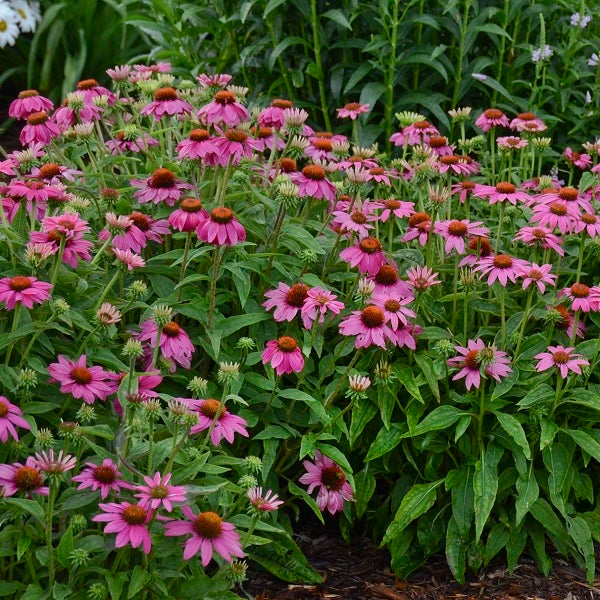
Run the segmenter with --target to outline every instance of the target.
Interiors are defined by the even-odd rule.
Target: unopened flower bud
[[[152,313],[152,320],[159,326],[163,326],[172,321],[173,311],[168,305],[160,304],[154,307]]]
[[[233,559],[229,566],[228,572],[226,574],[227,579],[233,584],[237,585],[244,582],[247,578],[248,563],[244,560],[241,561],[236,559]]]
[[[37,374],[31,369],[25,368],[20,371],[17,378],[17,389],[26,389],[30,390],[36,387],[38,382],[37,378]]]
[[[249,489],[258,486],[257,478],[250,474],[246,474],[241,477],[238,482],[238,485],[244,489]]]
[[[77,533],[87,528],[87,520],[85,516],[81,514],[77,513],[71,517],[70,522],[72,526],[74,531]]]
[[[385,383],[393,378],[391,367],[388,361],[381,359],[377,364],[374,370],[374,374],[375,382],[378,385]]]
[[[248,351],[253,349],[256,347],[256,343],[252,338],[248,337],[241,337],[236,344],[237,349],[247,350]]]
[[[219,369],[217,375],[218,382],[222,384],[226,383],[230,384],[238,379],[240,363],[226,362],[220,362],[219,365]]]
[[[105,301],[96,313],[96,318],[99,324],[106,326],[113,324],[119,323],[122,316],[119,310],[113,305]]]
[[[251,473],[259,473],[262,469],[262,461],[258,456],[250,455],[245,458],[244,468]]]
[[[406,127],[410,125],[419,121],[426,121],[425,116],[416,112],[410,111],[402,111],[395,114],[396,119],[397,119],[402,127]]]
[[[138,340],[133,339],[129,339],[125,344],[122,351],[122,354],[130,358],[137,358],[143,355],[143,348],[142,343]]]
[[[208,386],[208,382],[206,379],[199,377],[195,377],[188,383],[187,387],[192,393],[195,397],[199,398],[204,396],[206,394]]]
[[[54,438],[52,432],[47,428],[40,428],[35,435],[35,442],[36,446],[42,449],[46,449],[52,446],[54,442]]]
[[[442,338],[436,342],[433,349],[436,354],[440,357],[445,359],[451,357],[455,352],[455,348],[453,343],[447,338]]]
[[[70,310],[70,306],[63,298],[58,298],[51,303],[51,307],[52,311],[58,315],[64,315]]]
[[[129,287],[127,291],[127,300],[137,300],[141,299],[147,295],[148,291],[148,287],[146,283],[140,280],[135,280]]]
[[[76,416],[78,420],[85,424],[86,423],[91,423],[95,421],[97,417],[94,407],[90,405],[84,403],[77,412]]]
[[[85,566],[89,563],[90,557],[89,553],[86,549],[82,548],[75,548],[70,552],[69,557],[69,561],[73,567],[80,567]]]
[[[461,108],[453,109],[449,110],[448,113],[452,120],[459,122],[465,121],[469,118],[472,108],[470,107],[459,107]]]

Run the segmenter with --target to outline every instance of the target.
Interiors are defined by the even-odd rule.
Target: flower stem
[[[94,312],[96,312],[100,307],[108,294],[117,281],[120,275],[120,269],[117,269],[114,275],[105,287],[95,307]]]
[[[11,335],[14,334],[17,329],[20,320],[20,316],[22,304],[19,302],[17,302],[14,309],[12,326],[11,329]],[[15,341],[13,340],[10,344],[7,350],[5,360],[5,365],[8,367]]]
[[[259,516],[258,512],[256,512],[252,517],[252,519],[249,528],[242,541],[242,547],[245,547],[248,543],[255,529]]]
[[[187,262],[191,243],[192,236],[192,232],[187,232],[184,250],[180,272],[179,277],[179,284],[180,286],[178,292],[178,303],[182,301],[183,287],[181,284],[184,278],[187,266]]]
[[[218,278],[218,274],[220,263],[220,246],[215,246],[213,257],[213,263],[212,276],[209,297],[209,306],[208,323],[207,328],[208,330],[212,329],[213,325],[215,304],[216,290]]]
[[[515,350],[513,358],[516,360],[518,357],[519,351],[522,344],[524,332],[525,328],[527,324],[535,287],[532,285],[529,291],[527,299],[524,313],[519,332],[518,342]]]
[[[344,384],[349,373],[359,359],[361,355],[361,349],[357,349],[354,355],[343,374],[339,380],[337,385],[333,392],[330,395],[325,402],[324,407],[326,410],[336,398]]]
[[[331,125],[328,112],[325,88],[321,57],[321,48],[320,41],[319,22],[317,12],[317,0],[310,0],[311,14],[311,24],[313,32],[313,48],[316,66],[321,108],[325,125],[327,131],[331,131]]]
[[[48,558],[48,566],[49,580],[48,587],[50,591],[53,588],[55,579],[54,554],[52,543],[52,528],[55,493],[54,487],[51,483],[48,498],[46,528],[46,538]]]

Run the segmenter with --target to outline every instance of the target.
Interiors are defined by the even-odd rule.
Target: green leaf
[[[31,537],[27,531],[22,531],[18,539],[17,544],[17,560],[20,560],[25,553],[31,545],[32,541]]]
[[[436,408],[423,419],[414,429],[411,433],[412,436],[416,436],[431,431],[442,430],[452,426],[459,418],[469,414],[451,405],[443,405]]]
[[[286,2],[286,0],[269,0],[269,1],[266,6],[263,14],[263,18],[265,18],[274,10],[278,7]]]
[[[480,458],[476,463],[473,481],[476,542],[478,542],[494,505],[498,488],[498,476],[497,469],[499,461],[503,453],[503,449],[496,445],[490,444],[487,449],[482,451]]]
[[[553,441],[556,434],[559,430],[558,426],[553,422],[548,421],[545,419],[541,419],[540,423],[541,427],[540,440],[540,450],[544,450],[545,447],[552,444]]]
[[[350,23],[344,15],[339,9],[331,9],[321,15],[324,17],[330,19],[341,25],[343,27],[351,31],[352,27]]]
[[[214,328],[220,332],[223,338],[224,338],[236,332],[245,327],[270,319],[271,315],[262,311],[261,313],[252,313],[237,315],[223,319],[222,319],[215,324]]]
[[[44,526],[46,521],[44,511],[41,505],[36,500],[32,500],[21,498],[7,497],[9,498],[4,498],[3,502],[17,507],[33,516]]]
[[[588,584],[593,586],[595,577],[595,562],[594,545],[589,527],[585,519],[579,515],[575,517],[567,517],[567,531],[569,535],[575,543],[579,551],[584,558]]]
[[[378,408],[368,399],[363,399],[355,403],[351,412],[352,414],[349,432],[349,437],[350,447],[353,447],[354,443],[359,437],[368,423],[369,423],[378,412]]]
[[[446,556],[448,564],[453,575],[460,585],[465,584],[466,554],[466,541],[461,535],[458,527],[453,517],[449,520],[446,535]]]
[[[304,500],[324,526],[325,523],[323,515],[321,511],[317,505],[314,499],[306,491],[290,481],[288,484],[288,488],[291,493],[304,499]]]
[[[323,443],[319,441],[317,444],[319,450],[324,454],[333,460],[348,474],[352,474],[352,468],[350,464],[345,456],[339,449],[332,445]]]
[[[109,572],[105,572],[105,577],[110,595],[112,600],[119,600],[126,580],[128,576],[126,573],[119,573],[114,575]]]
[[[12,596],[16,599],[16,595],[14,595],[19,588],[19,587],[16,583],[6,582],[0,582],[0,596]]]
[[[401,363],[397,363],[393,368],[398,376],[400,381],[409,393],[413,397],[423,404],[425,403],[421,395],[412,370],[407,364]]]
[[[566,478],[569,467],[569,459],[568,454],[564,446],[559,443],[554,443],[543,450],[542,455],[544,464],[549,473],[548,478],[548,486],[551,500],[555,507],[566,517],[564,501],[561,494]]]
[[[539,497],[539,488],[532,465],[531,465],[526,479],[519,477],[516,482],[517,497],[515,502],[516,516],[516,526],[519,526],[525,516]]]
[[[531,507],[530,511],[532,515],[542,526],[546,532],[552,536],[558,551],[566,557],[570,546],[568,535],[564,527],[549,503],[541,497]]]
[[[307,405],[310,410],[321,420],[323,425],[327,425],[330,421],[330,418],[321,401],[303,391],[293,388],[289,388],[278,392],[279,397],[302,402]]]
[[[382,421],[385,427],[389,429],[394,409],[396,405],[397,397],[386,385],[380,385],[377,390],[377,400],[380,411]]]
[[[583,430],[575,430],[562,428],[562,431],[566,433],[587,453],[593,457],[596,461],[600,462],[600,445],[593,437]]]
[[[372,496],[375,490],[376,484],[375,478],[373,474],[368,472],[366,468],[355,475],[354,479],[355,483],[356,510],[358,518],[361,518],[367,509],[368,503]]]
[[[554,399],[555,393],[553,389],[547,384],[544,383],[539,385],[526,394],[517,404],[521,409],[528,408],[536,404]]]
[[[73,531],[70,525],[62,535],[56,551],[56,555],[61,565],[65,568],[69,568],[69,557],[74,548],[74,544]]]
[[[367,454],[364,460],[367,462],[387,454],[396,447],[405,436],[404,434],[397,424],[392,424],[389,430],[382,426],[382,428],[371,445]]]
[[[457,479],[451,491],[451,495],[453,519],[460,535],[466,540],[469,536],[469,532],[473,521],[474,511],[473,471],[473,466],[469,467],[464,467],[458,472]]]
[[[272,70],[277,60],[284,51],[288,48],[292,46],[300,44],[304,45],[306,43],[304,39],[300,37],[294,36],[287,37],[276,45],[270,54],[267,63],[269,70]]]
[[[127,600],[129,600],[135,596],[139,592],[143,589],[150,579],[150,574],[143,568],[139,565],[136,565],[131,574],[129,580],[129,584],[127,594]]]
[[[512,97],[508,91],[495,79],[489,76],[488,76],[483,80],[478,80],[478,82],[482,83],[487,86],[496,91],[506,98],[510,102],[512,102]]]
[[[382,546],[397,536],[414,520],[429,510],[435,502],[436,498],[436,490],[446,479],[440,479],[434,482],[423,484],[416,484],[409,490],[402,500],[401,504],[397,511],[393,521],[388,527],[382,542]]]
[[[525,432],[520,422],[512,415],[497,411],[493,411],[497,418],[501,426],[510,436],[514,440],[516,444],[522,448],[527,459],[531,459],[531,453]]]
[[[492,559],[497,555],[500,550],[506,546],[509,538],[509,529],[502,523],[496,523],[490,531],[486,543],[483,560],[486,567]]]
[[[433,362],[429,357],[418,354],[414,354],[414,358],[426,380],[430,388],[433,395],[439,403],[440,401],[440,395],[437,377],[435,374]]]

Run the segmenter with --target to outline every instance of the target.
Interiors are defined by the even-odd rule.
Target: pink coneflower
[[[44,110],[30,114],[27,118],[27,123],[23,128],[20,134],[20,141],[22,145],[29,145],[35,143],[39,143],[45,146],[49,144],[54,139],[60,136],[60,130],[56,124],[49,120],[47,112]]]
[[[476,236],[470,239],[466,247],[467,251],[466,255],[462,257],[458,265],[460,267],[466,267],[464,266],[472,267],[482,258],[493,254],[492,246],[487,238],[482,236]]]
[[[333,143],[331,139],[315,137],[311,137],[309,140],[309,144],[305,149],[305,155],[315,161],[326,161],[332,159]]]
[[[525,148],[528,144],[528,140],[513,136],[506,136],[502,137],[498,137],[496,141],[499,147],[511,150],[516,150]]]
[[[224,124],[229,127],[234,127],[249,119],[249,114],[246,108],[242,104],[238,102],[234,93],[227,90],[221,90],[215,93],[213,101],[202,107],[197,114],[199,120],[208,124]]]
[[[350,264],[352,268],[358,267],[359,272],[363,273],[367,273],[374,276],[385,262],[385,258],[381,244],[376,238],[370,237],[366,237],[352,247],[342,250],[339,255],[342,260]]]
[[[65,100],[65,103],[56,110],[51,119],[58,127],[61,133],[65,132],[76,124],[89,123],[99,119],[103,112],[102,108],[93,104],[88,104],[84,102],[83,97],[79,92],[71,95],[70,99]]]
[[[596,286],[590,287],[581,283],[575,283],[570,287],[564,288],[559,292],[559,297],[565,296],[571,300],[573,312],[580,310],[583,312],[597,312],[600,308],[600,288]]]
[[[98,522],[105,522],[104,533],[116,533],[115,547],[119,548],[129,544],[134,548],[141,546],[146,555],[150,553],[152,544],[148,524],[152,518],[152,511],[144,508],[140,505],[124,502],[122,503],[100,503],[99,508],[104,512],[93,517],[91,521]]]
[[[200,200],[191,197],[183,199],[178,208],[171,213],[168,218],[169,224],[175,229],[182,232],[190,232],[195,230],[203,222],[209,218],[207,213],[202,206]]]
[[[146,264],[145,260],[139,255],[134,253],[130,250],[122,250],[119,248],[112,248],[113,252],[116,259],[125,267],[130,271],[137,268],[143,268]]]
[[[38,469],[48,474],[58,475],[71,470],[77,465],[77,458],[65,453],[61,450],[55,455],[54,450],[50,449],[48,452],[44,451],[36,454],[33,461]]]
[[[132,224],[121,234],[115,236],[112,242],[113,246],[122,250],[130,250],[139,254],[147,245],[150,240],[160,244],[163,242],[161,235],[168,235],[170,232],[168,221],[164,219],[156,220],[150,216],[134,210],[128,217]]]
[[[468,198],[469,198],[477,184],[475,182],[464,180],[460,182],[455,184],[451,188],[451,192],[453,195],[458,194],[460,202],[464,204]]]
[[[231,413],[216,399],[210,398],[203,400],[195,401],[193,405],[197,412],[198,420],[197,424],[190,428],[190,434],[196,434],[202,431],[209,430],[214,423],[210,436],[211,442],[217,447],[223,438],[229,443],[233,443],[236,432],[244,437],[248,437],[247,424],[246,420],[239,416]]]
[[[182,193],[193,188],[190,184],[177,180],[173,172],[165,168],[158,168],[147,180],[132,179],[129,184],[139,189],[133,194],[140,204],[151,202],[158,205],[162,201],[169,206],[173,206],[181,197]]]
[[[553,202],[549,204],[539,204],[533,207],[533,213],[531,218],[531,222],[538,223],[542,226],[547,226],[553,229],[558,228],[562,234],[572,233],[576,225],[576,220],[580,213],[575,206],[571,206],[560,202]]]
[[[330,291],[326,290],[321,287],[315,287],[308,290],[304,301],[301,310],[303,324],[306,329],[311,329],[317,319],[319,324],[323,324],[327,314],[338,315],[344,308],[344,304],[337,300],[337,296]]]
[[[63,249],[62,262],[76,269],[79,259],[87,261],[91,260],[90,250],[92,249],[92,243],[84,239],[83,235],[90,230],[87,221],[80,219],[77,213],[67,213],[54,217],[47,217],[42,220],[42,232],[32,231],[30,235],[30,241],[34,243],[49,243],[53,245],[56,253],[58,252],[62,243]]]
[[[370,107],[369,104],[365,104],[361,105],[360,103],[353,102],[347,104],[342,108],[336,109],[338,118],[348,118],[352,120],[356,120],[360,114],[367,113]]]
[[[225,207],[216,207],[211,210],[208,218],[202,221],[198,226],[196,232],[198,236],[202,241],[218,246],[231,246],[246,240],[246,231],[240,222],[236,219],[232,210]]]
[[[363,348],[376,345],[385,349],[387,340],[395,345],[396,341],[393,332],[387,324],[388,318],[382,308],[374,305],[368,305],[363,310],[354,311],[343,320],[339,326],[339,334],[346,336],[356,336],[355,343],[355,348]]]
[[[169,117],[177,116],[178,120],[182,120],[192,112],[192,106],[186,101],[181,99],[175,89],[171,87],[158,88],[154,94],[154,101],[145,106],[140,110],[140,114],[145,115],[153,115],[156,122],[166,116]]]
[[[437,128],[427,121],[424,120],[415,122],[403,128],[403,130],[392,135],[389,140],[397,146],[404,146],[406,144],[410,146],[427,143],[432,136],[438,136],[439,132]]]
[[[22,416],[22,410],[12,403],[4,396],[0,396],[0,441],[7,443],[9,434],[17,442],[19,438],[15,426],[28,430],[32,429],[29,424]]]
[[[574,315],[564,304],[560,304],[554,307],[548,306],[546,307],[555,311],[561,316],[561,319],[556,322],[554,326],[556,329],[565,330],[569,339],[572,339],[574,330]],[[581,320],[578,320],[577,325],[577,337],[583,338],[584,336],[585,326]]]
[[[381,167],[377,166],[369,169],[367,176],[367,181],[386,185],[387,186],[391,186],[391,179],[396,179],[399,177],[395,171],[386,171]]]
[[[422,327],[413,323],[408,324],[400,327],[395,331],[393,333],[397,347],[407,347],[415,352],[416,348],[416,339],[423,331]]]
[[[420,245],[425,246],[429,237],[431,222],[431,218],[427,213],[421,212],[417,212],[410,216],[408,223],[408,230],[401,240],[404,242],[410,241],[414,239],[418,239]]]
[[[160,337],[159,345],[162,356],[173,361],[187,369],[191,367],[191,357],[194,351],[194,347],[187,333],[175,321],[171,321],[163,326]],[[151,320],[146,320],[141,325],[141,330],[138,339],[143,342],[149,342],[151,348],[155,348],[158,329],[157,324]]]
[[[524,243],[530,246],[539,246],[544,249],[551,249],[558,253],[560,256],[564,256],[564,251],[561,245],[564,241],[559,237],[552,233],[551,229],[544,227],[531,227],[527,226],[519,229],[515,235],[515,239]]]
[[[163,378],[156,371],[148,374],[139,375],[137,378],[137,392],[132,392],[125,395],[128,402],[137,404],[149,401],[150,399],[158,397],[158,392],[154,389],[161,383]],[[113,393],[117,392],[123,380],[127,374],[125,373],[114,374],[112,383],[113,389]],[[121,418],[123,415],[122,406],[117,396],[113,402],[113,406],[117,415]]]
[[[553,286],[556,284],[556,278],[557,276],[551,273],[552,264],[537,265],[535,262],[523,268],[520,275],[523,279],[522,289],[527,289],[532,284],[536,284],[541,294],[545,293],[545,288],[546,284]]]
[[[265,152],[266,150],[273,151],[274,146],[279,150],[283,150],[287,143],[281,138],[275,135],[274,128],[262,126],[263,127],[252,127],[251,132],[255,135],[255,139],[253,141],[253,147],[258,152]]]
[[[279,130],[285,125],[285,117],[284,110],[288,109],[292,109],[293,105],[291,101],[284,99],[274,99],[269,107],[261,111],[258,117],[258,122],[260,127],[269,127]]]
[[[202,88],[224,88],[231,82],[232,76],[228,74],[218,74],[210,75],[203,73],[195,77]]]
[[[268,363],[275,370],[277,375],[290,374],[294,372],[301,372],[304,367],[304,358],[296,340],[292,337],[288,336],[283,336],[275,340],[268,341],[262,353],[261,358],[264,365]]]
[[[259,149],[259,145],[256,140],[250,137],[246,132],[241,129],[232,128],[225,131],[223,136],[215,138],[214,142],[216,149],[217,163],[226,168],[227,164],[237,165],[241,158],[250,158],[255,150]]]
[[[569,370],[577,374],[581,374],[581,367],[585,366],[589,366],[589,362],[583,358],[580,354],[573,353],[574,347],[566,347],[560,346],[548,346],[547,352],[539,353],[534,358],[539,361],[536,366],[536,371],[540,372],[555,367],[560,373],[563,379],[568,376]]]
[[[438,156],[446,156],[454,154],[453,149],[448,143],[447,138],[439,135],[435,135],[430,137],[426,145]]]
[[[106,147],[110,150],[111,154],[116,155],[125,152],[130,152],[139,153],[147,151],[151,147],[155,147],[159,145],[159,141],[145,132],[137,136],[133,136],[129,140],[125,132],[121,131],[115,135],[114,139],[108,140],[105,143]]]
[[[12,177],[17,175],[18,162],[12,159],[8,158],[5,160],[0,161],[0,175],[5,175],[9,177]]]
[[[382,293],[393,292],[399,294],[404,297],[412,295],[411,290],[407,283],[399,278],[397,268],[390,264],[383,264],[371,279],[374,284],[374,293]]]
[[[362,156],[354,155],[342,160],[331,167],[339,171],[345,170],[348,176],[349,175],[348,171],[360,174],[365,174],[365,179],[367,179],[368,171],[379,166],[375,160]]]
[[[48,113],[53,109],[53,105],[52,101],[45,97],[40,95],[38,91],[32,89],[19,92],[18,97],[10,103],[8,113],[9,117],[22,120],[26,119],[31,114],[43,111]]]
[[[354,501],[354,493],[343,470],[330,458],[322,454],[319,450],[315,450],[315,462],[313,463],[307,460],[303,461],[303,465],[306,470],[305,474],[300,477],[299,481],[308,486],[308,494],[312,493],[318,487],[317,504],[321,511],[328,510],[331,515],[343,510],[344,501]]]
[[[416,318],[416,314],[411,309],[406,306],[414,301],[414,296],[404,296],[394,291],[387,291],[374,293],[371,299],[373,305],[380,308],[384,312],[386,324],[394,331],[403,326],[407,325],[410,319]]]
[[[113,305],[105,301],[96,312],[95,316],[98,322],[99,323],[106,326],[119,323],[121,321],[122,315],[120,311]]]
[[[20,276],[0,278],[0,302],[4,302],[6,310],[13,310],[17,304],[21,304],[29,309],[33,308],[34,303],[41,304],[49,298],[52,285],[48,283],[40,281],[33,277]]]
[[[183,557],[187,561],[200,552],[203,567],[207,566],[212,559],[213,552],[216,552],[228,562],[232,562],[232,556],[239,557],[244,556],[239,537],[233,524],[223,521],[219,515],[211,511],[201,512],[196,515],[189,507],[183,506],[182,511],[187,519],[186,521],[170,521],[165,524],[164,536],[180,536],[191,534],[185,543]]]
[[[477,163],[469,163],[460,156],[452,155],[440,156],[434,166],[441,175],[451,170],[455,174],[461,176],[469,176],[475,174],[478,169],[473,166]]]
[[[85,80],[79,81],[76,87],[77,91],[83,95],[84,102],[88,104],[93,104],[95,98],[98,98],[105,95],[109,106],[111,106],[116,102],[117,98],[111,91],[104,87],[99,85],[99,83],[94,79],[87,79]]]
[[[509,182],[500,182],[494,186],[476,184],[472,195],[476,197],[488,198],[490,205],[500,202],[507,201],[513,205],[517,205],[518,201],[526,203],[531,200],[530,196],[524,192],[517,189],[515,185]]]
[[[30,497],[32,493],[48,496],[49,492],[49,488],[43,485],[43,476],[41,472],[37,467],[33,457],[28,457],[26,461],[25,465],[19,463],[7,464],[0,464],[0,492],[5,497],[10,497],[20,491],[24,492]]]
[[[434,232],[445,238],[445,252],[449,255],[454,248],[458,254],[464,254],[465,250],[465,239],[474,236],[487,236],[489,233],[489,229],[482,226],[483,222],[471,222],[467,220],[448,220],[437,222],[434,227]]]
[[[56,248],[54,243],[40,243],[28,242],[25,247],[25,255],[28,261],[29,261],[33,264],[40,264],[51,256],[56,255]]]
[[[295,173],[290,176],[291,180],[299,187],[298,193],[300,197],[309,196],[318,199],[326,199],[334,203],[337,190],[336,186],[327,179],[325,170],[320,165],[309,164],[303,168],[301,172]]]
[[[75,361],[66,358],[62,355],[58,355],[58,362],[50,364],[47,369],[51,377],[49,382],[60,382],[60,391],[65,394],[70,394],[75,398],[80,399],[89,404],[93,404],[96,399],[105,400],[108,395],[112,393],[112,387],[107,381],[111,378],[109,373],[105,371],[99,366],[86,367],[86,355],[83,354]]]
[[[198,128],[191,131],[187,139],[180,142],[177,146],[178,158],[181,160],[187,159],[192,160],[207,160],[208,166],[214,166],[214,158],[217,153],[217,148],[215,144],[215,138],[211,138],[209,130]]]
[[[251,505],[257,510],[260,511],[268,512],[277,510],[284,502],[278,499],[278,495],[273,493],[272,490],[267,490],[263,496],[263,487],[253,487],[246,492]]]
[[[121,478],[121,472],[117,469],[117,465],[110,459],[106,457],[99,466],[91,462],[86,462],[86,468],[83,469],[80,474],[72,478],[72,481],[79,483],[78,490],[90,488],[94,491],[100,490],[100,495],[101,499],[105,500],[111,491],[119,494],[122,489],[133,489],[134,486]]]
[[[163,506],[167,512],[172,512],[173,508],[172,502],[185,502],[186,498],[186,489],[182,486],[173,486],[169,484],[172,474],[168,473],[163,476],[157,471],[153,477],[144,476],[145,485],[139,485],[134,488],[139,493],[133,494],[139,499],[139,507],[153,511]]]
[[[279,322],[284,321],[292,321],[303,307],[309,292],[309,287],[302,283],[297,283],[291,286],[291,287],[281,281],[276,289],[265,292],[265,297],[268,299],[262,305],[268,311],[275,308],[274,317],[275,321]]]
[[[508,118],[501,110],[494,108],[489,108],[482,113],[475,121],[475,125],[480,128],[484,132],[488,132],[493,127],[509,127],[509,122]]]
[[[547,128],[543,121],[535,116],[535,114],[530,112],[525,112],[517,115],[510,123],[510,129],[515,130],[520,132],[525,131],[531,132],[534,131],[539,132],[543,131]]]
[[[367,221],[372,220],[371,215],[374,208],[373,206],[366,205],[361,208],[355,207],[351,214],[343,210],[337,210],[332,213],[333,218],[331,223],[334,228],[343,233],[356,234],[359,239],[369,236],[369,232],[375,227]]]
[[[116,82],[126,81],[130,76],[133,68],[129,65],[118,65],[113,68],[109,68],[105,71],[112,80]]]
[[[56,185],[63,179],[74,183],[77,177],[84,174],[80,171],[55,163],[46,163],[38,167],[33,167],[30,173],[30,177],[34,178],[38,178],[51,185]]]
[[[600,221],[596,215],[591,213],[585,213],[580,215],[579,219],[575,222],[574,233],[580,233],[585,231],[589,237],[595,237],[600,235]]]
[[[585,153],[581,153],[574,151],[569,147],[567,147],[563,155],[567,158],[569,162],[581,169],[585,169],[589,168],[592,164],[592,159],[590,155]]]
[[[373,203],[374,208],[382,211],[379,216],[379,220],[384,224],[392,215],[397,218],[403,218],[410,217],[414,212],[414,203],[412,202],[393,199],[376,199]]]
[[[416,291],[423,291],[435,285],[441,284],[441,281],[437,279],[438,273],[433,272],[432,268],[426,267],[416,266],[406,270],[407,284],[412,287]]]
[[[521,259],[511,257],[505,254],[498,254],[495,256],[482,257],[478,262],[476,266],[473,270],[481,273],[480,277],[488,276],[487,283],[490,286],[497,280],[504,288],[509,280],[514,283],[520,272],[528,263]]]
[[[542,204],[551,204],[556,202],[564,205],[568,207],[573,215],[579,215],[580,209],[589,212],[593,212],[593,208],[589,199],[579,194],[578,189],[571,187],[560,187],[543,190],[536,198],[536,201]]]
[[[486,346],[481,339],[475,340],[468,340],[467,347],[455,346],[458,356],[452,358],[447,361],[448,365],[461,369],[453,378],[453,381],[464,378],[467,391],[472,387],[479,388],[481,384],[481,375],[484,374],[500,382],[502,377],[508,376],[512,371],[507,353],[496,349],[496,346],[490,345]]]

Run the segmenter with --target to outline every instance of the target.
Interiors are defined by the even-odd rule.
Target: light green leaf
[[[513,416],[509,414],[497,411],[493,411],[497,418],[501,426],[510,436],[515,442],[518,445],[522,448],[527,459],[531,459],[531,453],[525,432],[520,422]]]
[[[499,461],[503,453],[503,449],[496,445],[490,444],[487,449],[481,452],[480,458],[476,463],[473,481],[476,540],[478,542],[494,505],[498,488],[498,474],[497,469]]]
[[[446,429],[452,426],[459,418],[469,414],[451,405],[443,405],[436,408],[423,419],[415,428],[411,433],[412,436],[416,436],[430,431],[434,431]]]
[[[516,482],[517,497],[515,502],[516,516],[516,526],[519,526],[525,516],[539,497],[539,488],[532,465],[531,464],[527,479],[519,477]]]

